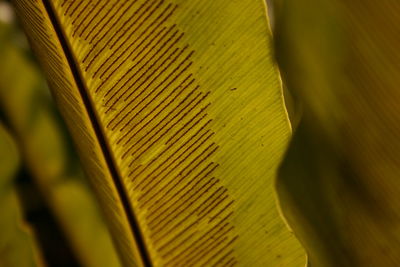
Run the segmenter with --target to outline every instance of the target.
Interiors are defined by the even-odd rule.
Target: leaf
[[[295,133],[282,169],[279,191],[289,221],[307,249],[312,266],[398,266],[400,259],[400,200],[399,161],[400,141],[398,128],[400,124],[399,107],[400,93],[398,86],[400,80],[399,57],[397,50],[400,44],[397,27],[399,20],[399,2],[393,1],[319,1],[314,0],[300,1],[287,0],[278,2],[276,16],[276,49],[284,79],[289,89],[303,108],[303,117]]]
[[[0,155],[1,159],[0,164],[0,206],[1,210],[0,225],[0,266],[15,267],[25,267],[42,266],[42,262],[37,245],[32,232],[23,222],[21,207],[17,197],[13,183],[13,178],[15,177],[19,164],[19,157],[16,145],[12,137],[8,132],[2,123],[0,123]]]
[[[62,132],[63,128],[59,121],[52,104],[48,90],[43,79],[35,68],[36,67],[24,54],[24,50],[16,45],[18,37],[17,30],[12,25],[0,24],[0,81],[0,108],[12,131],[27,169],[34,179],[49,206],[66,233],[82,265],[95,267],[103,265],[110,266],[120,266],[108,232],[97,207],[93,194],[90,190],[76,161],[76,155],[68,150],[68,141]]]
[[[50,85],[76,143],[83,163],[99,194],[125,265],[186,266],[198,265],[285,266],[304,266],[305,253],[280,216],[275,199],[274,180],[277,168],[287,144],[291,131],[283,101],[280,78],[271,54],[271,37],[264,1],[179,1],[33,1],[16,0],[15,5],[34,49],[45,70]]]

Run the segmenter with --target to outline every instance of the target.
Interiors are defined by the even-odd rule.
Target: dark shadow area
[[[15,180],[17,192],[23,208],[25,221],[30,225],[32,229],[40,247],[41,252],[48,267],[60,267],[64,266],[73,267],[78,267],[82,266],[78,262],[60,226],[44,200],[44,198],[38,189],[26,168],[22,167],[19,172]]]

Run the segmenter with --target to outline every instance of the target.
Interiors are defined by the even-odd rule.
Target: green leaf
[[[174,0],[162,1],[33,1],[16,0],[15,4],[35,52],[42,64],[56,99],[72,134],[85,167],[98,192],[125,265],[166,266],[216,265],[267,266],[303,266],[305,262],[304,251],[284,222],[277,207],[274,182],[277,170],[291,133],[291,129],[283,102],[281,82],[277,68],[273,60],[271,34],[264,1],[199,0],[191,1]]]
[[[32,233],[28,227],[23,221],[21,208],[14,186],[13,182],[19,166],[19,157],[17,147],[14,138],[11,136],[2,123],[0,123],[0,207],[1,211],[0,222],[0,266],[9,267],[27,267],[42,266],[37,245]]]
[[[289,221],[308,251],[312,266],[398,266],[400,259],[400,181],[398,177],[400,170],[400,118],[399,114],[400,92],[398,88],[400,80],[399,56],[398,49],[400,42],[398,31],[400,3],[392,0],[374,1],[283,0],[276,3],[276,51],[286,84],[296,100],[302,108],[302,119],[293,139],[282,169],[279,189]]]
[[[64,127],[60,120],[50,97],[50,93],[36,65],[28,58],[25,50],[18,46],[16,40],[19,33],[15,26],[0,24],[0,81],[0,109],[7,120],[13,133],[26,167],[38,186],[41,193],[45,196],[45,200],[65,232],[80,263],[84,266],[119,266],[119,262],[112,244],[111,239],[100,212],[95,198],[80,168],[76,154],[71,149],[69,140],[64,132]]]

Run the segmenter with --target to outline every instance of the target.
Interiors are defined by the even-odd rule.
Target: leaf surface
[[[274,179],[291,131],[283,101],[280,78],[271,54],[271,36],[264,1],[163,1],[33,1],[16,0],[15,4],[36,53],[41,60],[56,99],[73,135],[83,162],[99,194],[125,265],[184,266],[202,265],[245,266],[302,266],[305,262],[305,253],[280,216],[275,198]]]
[[[17,41],[22,39],[16,27],[11,24],[0,24],[0,81],[0,109],[2,117],[6,120],[15,140],[25,167],[43,195],[47,204],[65,232],[79,260],[82,265],[96,267],[102,264],[109,266],[118,266],[118,260],[109,234],[96,204],[94,196],[79,167],[75,154],[68,150],[69,142],[63,132],[63,127],[50,97],[49,91],[44,80],[33,61],[30,60],[26,52]],[[27,195],[28,203],[36,199]],[[7,153],[3,153],[2,159],[6,157]]]

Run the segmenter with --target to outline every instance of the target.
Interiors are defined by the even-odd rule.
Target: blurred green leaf
[[[281,169],[281,179],[278,186],[285,212],[292,226],[308,250],[312,266],[398,266],[400,259],[400,130],[400,89],[400,55],[397,50],[400,45],[398,25],[400,21],[400,2],[391,0],[375,1],[282,0],[276,2],[276,51],[284,79],[295,100],[301,107],[302,119],[293,139],[286,159]]]
[[[13,182],[19,165],[19,157],[15,141],[6,129],[2,123],[0,123],[0,209],[1,213],[0,220],[0,266],[9,267],[25,267],[42,266],[41,262],[33,235],[28,227],[23,223],[21,207],[16,194]]]

